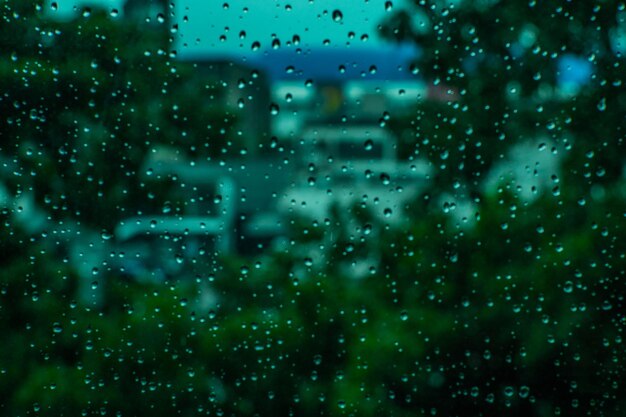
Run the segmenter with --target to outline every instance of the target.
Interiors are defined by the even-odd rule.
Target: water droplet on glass
[[[338,22],[342,21],[343,17],[343,15],[341,11],[337,9],[332,12],[332,19],[336,22]]]
[[[564,284],[563,291],[566,293],[572,293],[573,289],[573,285],[572,281],[568,281]]]
[[[519,394],[520,398],[526,398],[528,397],[530,392],[530,388],[527,386],[521,386],[519,390]]]

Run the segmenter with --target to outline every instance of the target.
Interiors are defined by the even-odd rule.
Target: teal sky
[[[325,39],[330,41],[329,48],[342,48],[347,45],[360,48],[381,47],[381,41],[377,35],[376,26],[390,13],[385,6],[388,0],[295,0],[290,2],[277,0],[172,0],[176,6],[175,13],[179,26],[177,49],[181,55],[206,54],[229,54],[236,53],[249,56],[253,54],[252,48],[253,42],[259,42],[262,50],[269,48],[275,36],[280,42],[283,49],[295,34],[300,37],[300,48],[323,47]],[[56,0],[59,9],[55,13],[61,17],[71,15],[73,11],[89,4],[121,9],[124,0]],[[334,10],[340,10],[342,15],[341,20],[332,19]],[[241,31],[245,31],[245,39],[240,39]],[[354,32],[354,38],[350,39],[349,32]],[[366,42],[361,39],[364,34],[367,38]]]
[[[377,35],[376,27],[387,13],[384,0],[344,0],[340,2],[333,0],[296,0],[292,2],[269,0],[240,0],[228,1],[228,7],[223,7],[224,1],[177,0],[177,12],[179,18],[187,16],[189,21],[180,23],[180,54],[212,51],[219,53],[231,53],[235,51],[247,55],[252,54],[252,43],[260,42],[261,50],[270,48],[274,34],[284,48],[295,34],[300,38],[300,46],[304,48],[324,46],[324,41],[329,39],[331,48],[345,47],[348,43],[354,47],[373,47],[380,46],[380,40]],[[335,10],[341,10],[342,19],[338,21],[332,18]],[[239,39],[241,31],[245,31],[245,39]],[[363,35],[367,35],[368,41],[360,40]],[[349,38],[349,32],[354,32],[354,39]],[[220,40],[220,36],[225,36],[225,40]]]

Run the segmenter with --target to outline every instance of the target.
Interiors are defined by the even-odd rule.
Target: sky
[[[222,55],[235,53],[246,56],[253,56],[255,52],[252,48],[254,42],[260,43],[257,54],[270,48],[274,38],[279,39],[281,48],[289,47],[289,43],[295,34],[300,37],[300,45],[303,49],[322,47],[333,49],[341,49],[346,47],[367,49],[384,47],[384,43],[377,35],[376,26],[394,10],[388,6],[388,0],[295,0],[291,1],[271,0],[171,0],[175,5],[175,17],[179,25],[177,49],[180,55],[204,55],[209,54]],[[98,5],[108,8],[122,10],[123,0],[56,0],[59,9],[55,12],[60,17],[67,16],[87,5]],[[354,32],[354,38],[350,39],[349,32]],[[329,40],[330,44],[324,46],[324,40]],[[241,32],[245,32],[245,38],[240,38]],[[335,11],[341,12],[341,18]]]
[[[329,64],[326,69],[335,72],[342,61],[358,62],[353,71],[357,76],[373,64],[381,68],[377,77],[396,77],[398,65],[414,56],[414,52],[403,48],[393,47],[378,36],[377,26],[398,8],[407,6],[409,0],[395,0],[390,8],[391,0],[169,0],[174,6],[174,22],[178,24],[174,47],[182,59],[232,57],[242,58],[258,64],[261,60],[271,74],[277,74],[276,68],[283,72],[285,59],[312,68],[321,64],[320,59]],[[48,4],[55,2],[57,6],[53,14],[60,18],[69,18],[78,13],[87,5],[122,10],[125,0],[48,0]],[[561,81],[576,84],[584,83],[590,70],[572,57],[567,57],[561,61]],[[301,56],[295,56],[297,47],[304,51]],[[280,45],[278,49],[272,49],[272,43],[277,41]],[[298,46],[293,44],[294,35],[300,39]],[[309,50],[314,50],[313,54],[306,55]],[[324,72],[316,71],[316,75],[320,76]],[[279,65],[273,68],[272,61]]]
[[[296,0],[292,2],[265,0],[230,0],[225,7],[223,1],[177,0],[177,13],[188,17],[188,21],[180,24],[181,54],[209,51],[230,53],[236,51],[245,55],[253,55],[252,44],[258,41],[261,45],[260,51],[270,48],[274,38],[279,39],[282,49],[296,34],[300,39],[300,47],[305,48],[324,47],[324,40],[330,40],[329,48],[344,48],[348,43],[353,47],[376,48],[381,46],[381,41],[377,35],[376,27],[386,15],[384,0],[344,0],[340,2],[333,0]],[[241,31],[245,31],[245,39],[240,39]],[[349,32],[354,32],[354,38],[350,39]],[[220,36],[226,36],[226,41],[220,40]],[[360,40],[365,34],[368,40]],[[335,11],[340,10],[341,18]]]

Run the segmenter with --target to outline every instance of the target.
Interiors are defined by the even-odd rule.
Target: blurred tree
[[[93,10],[70,22],[55,21],[35,0],[2,3],[3,32],[0,36],[0,75],[2,126],[0,152],[18,165],[14,177],[5,179],[14,189],[33,190],[41,204],[56,218],[70,217],[96,228],[111,228],[119,219],[163,203],[151,200],[139,172],[146,157],[162,146],[171,146],[182,156],[189,154],[199,157],[219,154],[230,138],[234,118],[227,115],[224,107],[214,105],[223,99],[224,90],[215,77],[197,76],[190,66],[173,60],[175,54],[167,50],[167,29],[161,24],[138,26],[101,10]]]
[[[381,26],[381,33],[391,40],[415,42],[423,52],[413,70],[422,74],[433,87],[445,90],[449,98],[443,101],[427,100],[418,105],[413,119],[395,121],[394,127],[405,138],[403,154],[409,155],[417,153],[428,158],[439,171],[432,189],[452,193],[452,185],[458,181],[472,192],[478,191],[481,180],[494,164],[501,160],[512,145],[530,140],[552,142],[564,156],[566,168],[563,173],[568,183],[577,183],[583,195],[591,186],[612,182],[620,177],[624,161],[624,117],[620,109],[626,105],[626,92],[623,80],[623,35],[626,24],[626,6],[620,1],[559,2],[517,1],[504,3],[496,1],[441,1],[415,0],[408,6],[395,12]]]

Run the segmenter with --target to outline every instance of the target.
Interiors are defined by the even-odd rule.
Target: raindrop
[[[572,293],[573,289],[573,284],[571,281],[567,281],[564,285],[563,290],[566,293]]]
[[[530,392],[530,388],[527,386],[521,386],[519,390],[519,394],[520,398],[526,398],[528,397]]]

